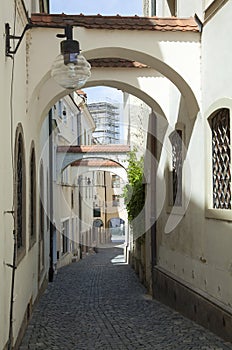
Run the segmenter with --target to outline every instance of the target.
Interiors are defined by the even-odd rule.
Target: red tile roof
[[[97,168],[104,167],[122,167],[117,163],[116,162],[109,160],[105,160],[95,159],[93,160],[79,160],[72,163],[71,166],[89,167],[99,167]]]
[[[98,59],[92,59],[88,60],[91,65],[92,68],[104,67],[110,67],[131,68],[148,68],[150,67],[146,65],[139,62],[122,59],[116,58],[102,58]]]
[[[86,16],[82,14],[77,15],[55,14],[32,14],[31,19],[31,23],[36,26],[51,27],[63,27],[67,24],[83,27],[90,29],[131,30],[141,30],[170,31],[188,31],[199,32],[198,26],[194,18],[178,18],[174,17],[166,18],[150,17],[128,16],[118,16],[120,15],[113,16],[91,15]]]
[[[76,90],[76,93],[80,96],[88,97],[87,96],[86,92],[82,91],[84,90]]]
[[[57,148],[57,152],[62,153],[125,153],[130,151],[130,147],[127,145],[114,144],[111,144],[107,145],[103,145],[77,146],[58,146]]]

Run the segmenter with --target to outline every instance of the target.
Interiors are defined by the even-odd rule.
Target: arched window
[[[231,145],[230,128],[230,113],[228,108],[222,108],[215,113],[211,119],[212,143],[212,167],[213,189],[213,209],[231,209],[231,174],[230,170],[231,158],[231,153],[230,149]]]
[[[44,268],[44,238],[45,222],[44,199],[44,173],[43,166],[42,162],[40,166],[39,181],[39,189],[40,193],[39,202],[39,265],[38,263],[39,269],[39,277]]]
[[[23,134],[21,124],[17,130],[16,134],[15,151],[15,183],[14,181],[15,189],[14,203],[15,211],[15,225],[17,245],[17,264],[21,260],[25,253],[26,241],[26,185],[25,162],[25,156],[24,147]]]
[[[35,243],[36,239],[36,171],[35,152],[34,147],[32,147],[32,149],[30,159],[30,191],[29,195],[30,203],[29,216],[30,214],[29,221],[30,243],[30,248]]]
[[[182,206],[182,195],[183,195],[182,191],[183,173],[182,175],[183,167],[183,147],[182,143],[183,135],[183,130],[179,129],[176,129],[169,137],[171,142],[172,148],[172,175],[171,182],[172,186],[171,191],[170,205],[180,207]]]

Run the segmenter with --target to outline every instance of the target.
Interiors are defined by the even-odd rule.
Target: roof
[[[76,90],[76,93],[80,96],[87,97],[87,93],[82,90],[78,89],[80,90]]]
[[[136,61],[132,61],[124,59],[114,58],[101,58],[99,59],[90,59],[89,62],[90,63],[92,68],[97,68],[102,67],[106,68],[107,67],[113,68],[117,67],[124,68],[150,68],[150,67],[146,65]]]
[[[36,26],[49,27],[64,27],[68,24],[85,28],[92,29],[128,30],[171,31],[179,31],[186,32],[190,31],[195,32],[199,32],[198,25],[193,17],[187,18],[178,18],[174,17],[166,18],[152,17],[126,16],[121,16],[117,15],[115,16],[89,15],[85,15],[81,14],[77,15],[68,15],[61,13],[63,14],[31,14],[31,21],[32,25]]]
[[[122,167],[119,164],[111,160],[102,160],[96,159],[92,160],[92,159],[90,160],[83,160],[73,161],[75,162],[71,163],[71,166],[90,167]]]
[[[109,144],[107,145],[103,145],[75,146],[58,146],[57,148],[57,152],[62,153],[125,153],[130,151],[130,147],[127,145],[113,144]]]

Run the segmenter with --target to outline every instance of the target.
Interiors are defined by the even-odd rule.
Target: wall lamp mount
[[[9,24],[10,23],[5,23],[5,55],[8,57],[14,58],[13,57],[16,53],[19,47],[26,32],[28,30],[31,28],[31,25],[29,24],[26,25],[21,35],[21,36],[12,35],[10,32],[11,28]],[[11,45],[12,40],[18,40],[18,41],[14,49],[13,50]]]
[[[80,89],[86,82],[89,78],[91,74],[91,66],[85,58],[80,52],[79,42],[73,39],[73,25],[68,24],[63,27],[64,29],[64,34],[57,34],[56,36],[59,38],[66,38],[60,44],[60,53],[57,57],[53,63],[51,70],[51,77],[63,88],[72,90],[76,89]],[[20,36],[12,35],[11,30],[9,23],[5,23],[5,55],[13,59],[23,39],[26,32],[33,27],[33,24],[29,23],[26,25],[21,35]],[[17,41],[16,45],[13,44]]]

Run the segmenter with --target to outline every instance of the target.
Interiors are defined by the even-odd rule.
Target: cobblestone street
[[[80,261],[60,269],[40,301],[34,313],[19,350],[31,349],[52,350],[58,349],[67,350],[82,350],[107,349],[121,350],[128,349],[133,350],[137,349],[142,350],[146,349],[159,350],[168,349],[189,350],[193,349],[210,350],[217,350],[232,349],[232,345],[225,342],[213,334],[165,306],[147,296],[145,288],[140,284],[136,275],[130,266],[120,263],[120,257],[123,253],[122,249],[116,248],[100,249],[99,253],[91,255]]]

